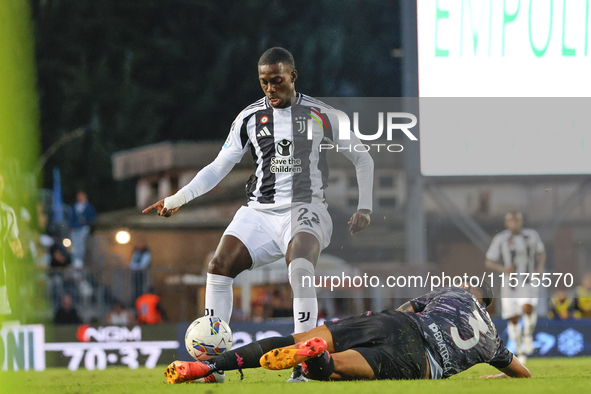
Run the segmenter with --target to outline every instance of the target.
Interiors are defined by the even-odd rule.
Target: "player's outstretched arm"
[[[490,375],[486,375],[479,377],[483,379],[500,378],[530,378],[531,376],[530,371],[518,360],[516,356],[513,356],[512,362],[508,366],[503,368],[498,368],[502,373]]]
[[[395,310],[402,312],[415,312],[413,307],[410,301],[408,301],[402,305],[398,308]]]
[[[147,213],[155,209],[157,212],[159,216],[168,217],[169,217],[181,207],[179,205],[175,208],[167,208],[165,205],[165,200],[161,200],[145,208],[142,212],[143,214]]]
[[[160,216],[169,217],[183,205],[188,202],[206,193],[212,189],[229,173],[236,163],[227,159],[220,154],[214,161],[197,173],[191,182],[185,186],[175,194],[153,204],[142,211],[142,213],[147,213],[155,209]]]

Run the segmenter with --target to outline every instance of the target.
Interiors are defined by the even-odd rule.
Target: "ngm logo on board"
[[[137,341],[141,341],[142,337],[141,327],[137,326],[133,327],[131,330],[126,327],[112,326],[94,328],[88,325],[79,326],[75,337],[81,342],[89,342],[93,341],[98,342],[116,342]]]

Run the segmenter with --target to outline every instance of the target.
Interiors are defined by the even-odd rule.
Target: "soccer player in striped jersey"
[[[487,268],[502,272],[505,276],[504,285],[501,290],[502,318],[508,320],[507,324],[509,338],[515,342],[517,355],[524,364],[527,356],[533,352],[533,334],[537,320],[537,315],[535,311],[538,301],[538,287],[532,286],[531,274],[542,274],[546,256],[544,245],[538,233],[534,229],[523,228],[523,218],[520,212],[508,212],[505,217],[505,230],[499,233],[494,237],[486,254],[485,264]],[[517,286],[509,280],[512,273],[517,273]],[[523,331],[518,323],[521,316],[523,320]],[[503,265],[497,262],[502,258]],[[525,273],[530,274],[526,279]]]
[[[313,112],[320,114],[322,110],[331,108],[322,102],[295,91],[295,82],[298,76],[293,57],[286,49],[276,47],[268,50],[259,59],[258,66],[259,82],[266,96],[246,107],[233,122],[229,135],[216,159],[197,174],[192,181],[175,194],[146,208],[144,213],[156,208],[160,216],[168,217],[186,203],[206,193],[219,183],[250,149],[256,169],[245,187],[249,198],[248,206],[241,207],[224,233],[213,258],[208,266],[205,307],[206,315],[217,316],[228,323],[232,309],[232,280],[242,271],[260,267],[285,257],[288,265],[289,280],[294,294],[293,307],[296,334],[316,327],[318,310],[315,289],[303,287],[303,277],[312,277],[320,252],[329,245],[332,229],[332,222],[327,210],[324,194],[328,178],[328,165],[325,152],[320,151],[320,143],[327,142],[341,148],[342,153],[355,165],[359,191],[358,208],[348,223],[351,235],[369,226],[372,209],[373,161],[368,152],[357,152],[351,147],[360,143],[359,139],[347,129],[349,140],[341,140],[337,121],[326,115],[321,123],[309,122]]]

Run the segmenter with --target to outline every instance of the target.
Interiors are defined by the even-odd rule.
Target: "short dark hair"
[[[483,302],[487,308],[488,307],[492,304],[492,303],[494,299],[494,292],[492,288],[488,282],[484,280],[483,280],[480,286],[476,287],[480,290],[480,298],[482,298]]]
[[[279,47],[274,47],[265,51],[258,61],[258,65],[271,65],[281,63],[285,65],[289,65],[295,71],[295,62],[293,57],[291,53],[287,50],[283,48]]]

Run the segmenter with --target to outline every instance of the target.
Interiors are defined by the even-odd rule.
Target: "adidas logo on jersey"
[[[267,137],[267,136],[271,136],[271,134],[267,127],[265,125],[259,132],[257,135],[258,138]]]

